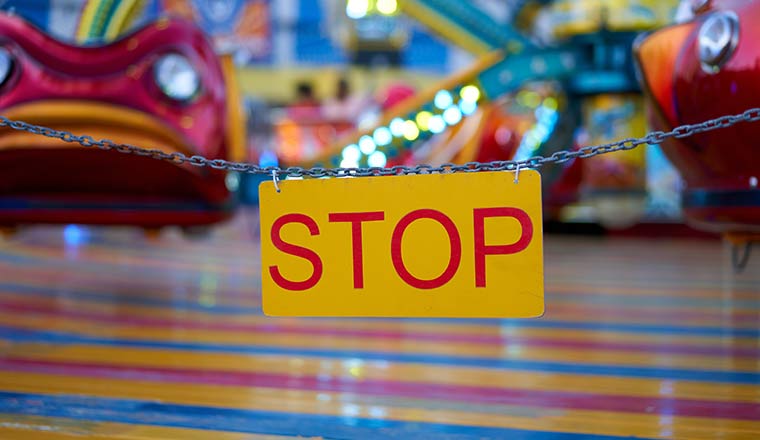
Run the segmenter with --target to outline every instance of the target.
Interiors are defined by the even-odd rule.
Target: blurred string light
[[[387,162],[387,158],[386,154],[380,151],[374,151],[368,158],[368,165],[371,167],[384,167]]]
[[[382,15],[394,15],[398,10],[398,0],[347,0],[346,5],[346,15],[352,19],[361,19],[372,13],[376,12]]]
[[[520,144],[515,154],[514,160],[524,160],[533,156],[536,151],[551,135],[555,127],[558,120],[558,114],[557,110],[558,104],[556,98],[548,97],[541,102],[539,98],[540,105],[537,105],[535,111],[536,123],[524,134]]]
[[[478,101],[480,97],[480,90],[476,86],[472,85],[467,85],[460,90],[460,97],[465,101],[474,103]]]
[[[368,14],[370,7],[369,0],[348,0],[346,4],[346,13],[349,18],[356,19],[360,19],[364,17]]]
[[[470,114],[474,113],[477,108],[477,104],[475,102],[464,100],[462,100],[459,104],[459,108],[462,114],[467,116],[468,115],[472,115]]]
[[[444,121],[449,125],[455,125],[461,121],[462,117],[462,113],[459,107],[452,105],[444,111],[443,116]]]
[[[417,139],[420,133],[419,129],[414,121],[409,120],[404,122],[404,127],[403,132],[404,138],[410,141],[413,141]]]
[[[342,154],[341,167],[350,168],[358,167],[360,156],[361,158],[361,152],[358,146],[354,144],[351,144],[343,149]]]
[[[397,0],[377,0],[376,7],[378,12],[385,15],[391,15],[397,12],[398,6]]]
[[[453,102],[453,98],[450,92],[446,90],[441,90],[436,93],[434,100],[434,105],[439,109],[443,110],[451,106]]]
[[[420,130],[425,131],[429,130],[429,121],[433,114],[427,111],[422,111],[416,115],[415,121]]]
[[[428,128],[431,133],[436,134],[442,133],[446,129],[446,124],[442,116],[438,115],[433,115],[428,122]]]
[[[446,90],[439,90],[435,95],[431,106],[414,114],[409,115],[405,118],[397,117],[392,119],[387,126],[379,126],[370,133],[360,137],[357,143],[346,146],[342,151],[340,158],[334,158],[332,163],[339,163],[343,167],[356,167],[366,163],[372,166],[384,166],[388,159],[397,156],[399,146],[397,139],[402,138],[411,143],[420,140],[426,140],[432,135],[443,133],[450,126],[456,125],[466,116],[473,114],[478,109],[478,102],[482,96],[482,92],[477,86],[470,84],[452,91]],[[404,143],[403,148],[409,148],[412,144]],[[371,9],[373,4],[369,3]]]
[[[380,127],[375,130],[373,134],[373,138],[376,144],[380,146],[386,146],[392,142],[392,134],[390,129],[386,127]]]
[[[372,137],[365,135],[360,138],[358,145],[360,150],[362,154],[368,155],[372,153],[376,150],[376,145]]]
[[[539,106],[542,102],[541,96],[535,91],[523,90],[518,93],[516,98],[518,103],[523,106],[535,109]]]
[[[404,120],[400,118],[394,118],[389,125],[391,133],[394,137],[402,137],[404,134]]]

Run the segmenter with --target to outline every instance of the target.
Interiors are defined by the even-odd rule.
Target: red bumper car
[[[2,14],[0,20],[0,113],[7,118],[142,147],[219,159],[240,160],[244,154],[244,123],[230,64],[216,54],[204,34],[191,22],[161,18],[114,42],[99,46],[75,46],[64,43],[44,33],[19,17]],[[213,224],[229,217],[236,203],[225,172],[186,164],[180,165],[139,156],[82,147],[57,140],[4,128],[0,130],[0,225],[7,226],[35,223],[70,223],[112,225],[135,225],[149,228],[171,225],[188,227]]]
[[[694,14],[688,21],[659,30],[640,38],[635,46],[642,82],[652,105],[650,119],[657,129],[669,130],[679,125],[696,123],[725,115],[740,113],[748,109],[760,106],[760,2],[741,0],[700,0],[691,2]],[[683,194],[682,205],[687,221],[699,228],[731,235],[755,235],[760,233],[760,190],[757,183],[760,178],[760,123],[741,123],[729,128],[716,130],[680,139],[670,139],[663,144],[663,150],[682,175],[687,186]]]

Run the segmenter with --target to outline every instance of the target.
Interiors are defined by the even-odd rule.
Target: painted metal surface
[[[642,72],[641,79],[652,105],[650,120],[660,130],[726,113],[755,101],[760,92],[757,79],[760,74],[760,52],[758,44],[760,40],[760,3],[734,0],[717,0],[711,2],[689,21],[662,29],[638,40],[635,50]],[[663,150],[682,175],[687,185],[683,200],[685,216],[693,223],[707,229],[732,233],[760,232],[760,191],[757,187],[757,180],[760,175],[760,156],[757,152],[757,139],[760,134],[760,127],[748,126],[720,133],[705,133],[689,139],[666,141]],[[738,32],[735,50],[720,67],[714,70],[705,68],[701,63],[698,49],[700,28],[710,16],[723,11],[734,12],[738,18]]]
[[[721,268],[721,244],[711,241],[546,238],[547,314],[536,320],[369,319],[304,319],[263,317],[260,307],[259,255],[255,213],[246,212],[207,242],[188,242],[170,233],[153,243],[134,230],[101,231],[74,227],[30,229],[0,247],[0,438],[218,438],[222,439],[290,437],[359,438],[612,438],[635,435],[645,438],[757,438],[760,433],[759,270],[749,270],[734,278]]]
[[[12,55],[12,71],[0,87],[0,113],[29,122],[121,143],[135,144],[170,152],[176,151],[225,159],[234,157],[236,137],[234,124],[243,125],[228,105],[228,84],[219,59],[203,33],[190,23],[181,20],[161,19],[148,24],[116,41],[103,45],[73,46],[51,37],[18,16],[0,13],[0,45]],[[231,194],[225,184],[225,173],[172,164],[152,164],[146,157],[130,157],[99,151],[90,151],[45,137],[3,131],[0,135],[0,195],[3,207],[0,217],[1,224],[49,222],[64,223],[119,223],[148,225],[214,223],[230,216]],[[168,54],[182,54],[199,74],[200,90],[192,99],[181,102],[168,98],[153,79],[157,60]],[[157,201],[169,205],[181,205],[181,209],[167,210]],[[193,211],[192,217],[184,217],[187,211]]]

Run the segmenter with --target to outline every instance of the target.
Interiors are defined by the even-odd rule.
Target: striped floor
[[[539,320],[386,320],[274,319],[261,316],[255,215],[244,215],[220,230],[211,241],[189,242],[170,232],[152,242],[129,230],[104,231],[75,228],[34,228],[0,244],[0,439],[161,438],[200,439],[340,438],[345,439],[399,438],[592,439],[627,437],[709,439],[760,439],[760,255],[756,255],[745,272],[736,276],[728,269],[726,251],[718,241],[546,237],[547,315]]]

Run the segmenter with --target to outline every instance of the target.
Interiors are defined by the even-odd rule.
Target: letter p
[[[530,244],[533,234],[533,226],[530,218],[526,212],[518,208],[504,207],[496,207],[492,208],[477,208],[473,210],[475,271],[475,281],[476,287],[486,287],[486,256],[491,255],[502,255],[513,254],[522,251]],[[503,245],[485,245],[485,219],[492,217],[511,217],[516,219],[520,223],[521,229],[521,236],[515,243]]]

